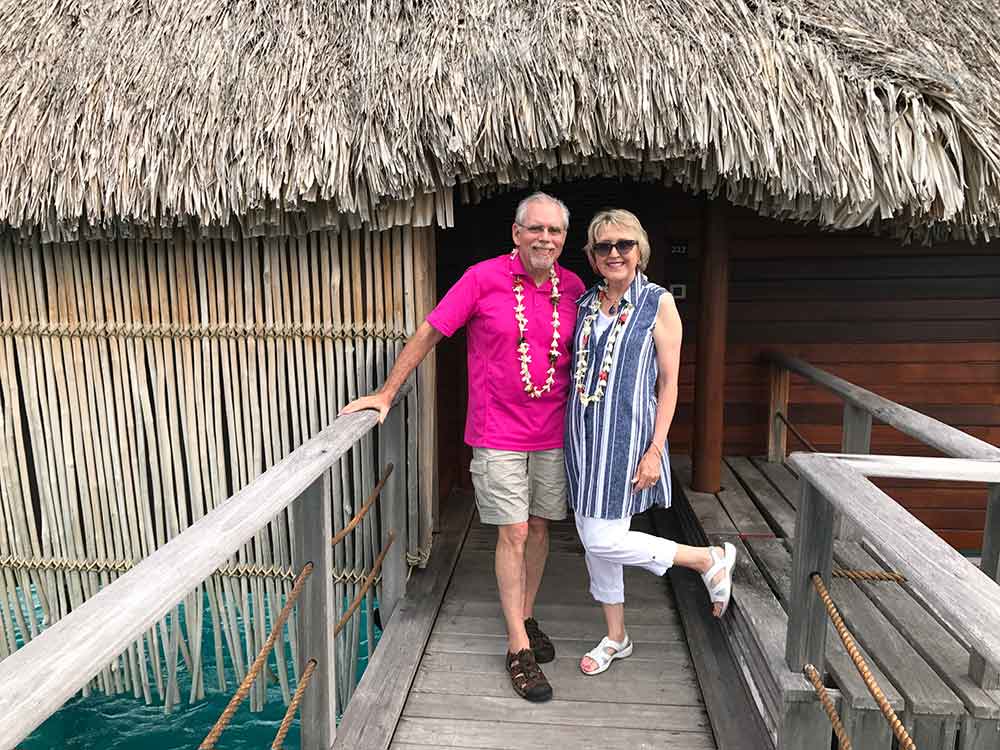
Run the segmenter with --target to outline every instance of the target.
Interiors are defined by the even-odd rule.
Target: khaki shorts
[[[473,456],[470,467],[480,519],[483,524],[502,525],[527,522],[529,515],[552,520],[561,520],[567,517],[566,480],[563,448],[540,451],[512,451],[484,448],[473,448]]]

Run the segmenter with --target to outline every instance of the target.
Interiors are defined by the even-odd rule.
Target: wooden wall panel
[[[764,219],[747,210],[730,208],[731,273],[726,391],[726,453],[763,456],[766,448],[768,369],[760,354],[777,347],[882,395],[930,415],[995,444],[1000,444],[1000,256],[992,245],[946,244],[932,247],[907,245],[861,232],[825,233],[810,227]],[[637,213],[649,232],[653,251],[648,275],[660,284],[685,284],[687,297],[677,301],[685,327],[678,411],[669,437],[672,451],[689,451],[691,414],[695,387],[694,362],[701,218],[705,198],[656,186],[596,180],[547,188],[571,207],[571,229],[561,262],[593,281],[580,251],[589,219],[597,208],[620,205]],[[441,233],[438,288],[443,293],[470,263],[508,249],[514,205],[524,192],[457,209],[456,229]],[[978,514],[984,493],[965,487],[889,487],[890,493],[908,507],[936,512],[926,517],[945,539],[962,549],[978,549],[982,525]],[[840,403],[828,392],[794,377],[791,386],[791,418],[821,450],[840,450]],[[442,424],[442,462],[450,450],[459,476],[463,464],[461,450],[446,443],[460,442],[463,418],[454,407],[459,380],[464,388],[464,350],[457,341],[442,349],[442,371],[449,371],[447,418],[453,423],[450,435]],[[872,450],[883,453],[929,454],[930,450],[892,429],[875,424]],[[800,449],[790,435],[790,450]]]

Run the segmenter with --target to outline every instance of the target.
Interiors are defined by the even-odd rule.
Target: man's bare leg
[[[548,519],[530,515],[528,522],[528,531],[524,557],[525,567],[525,583],[523,605],[523,619],[534,617],[533,608],[543,575],[549,550],[549,540]]]
[[[515,654],[530,647],[529,640],[524,627],[526,578],[525,557],[526,545],[529,535],[529,522],[523,522],[498,526],[498,538],[495,556],[495,568],[502,610],[505,618],[508,635],[508,651]]]

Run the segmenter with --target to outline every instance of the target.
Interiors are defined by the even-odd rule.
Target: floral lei
[[[555,364],[559,355],[559,322],[558,305],[560,298],[558,287],[559,282],[553,265],[549,270],[549,277],[551,284],[550,300],[553,306],[552,319],[552,339],[549,352],[549,366],[546,379],[542,387],[538,387],[533,384],[528,366],[531,361],[530,348],[525,336],[527,320],[524,314],[523,294],[524,284],[523,275],[514,274],[513,290],[516,301],[514,310],[519,332],[518,348],[521,378],[524,384],[524,390],[530,398],[537,399],[550,390],[554,382]],[[518,254],[516,247],[511,254],[512,259]]]
[[[603,282],[590,304],[590,313],[582,320],[581,335],[581,345],[577,353],[577,363],[575,373],[575,385],[580,402],[585,407],[591,403],[599,402],[603,397],[616,349],[618,338],[628,319],[633,308],[626,299],[620,300],[618,307],[618,316],[606,344],[595,390],[592,394],[586,394],[584,385],[589,364],[589,345],[592,327],[602,303],[607,297],[607,285]]]

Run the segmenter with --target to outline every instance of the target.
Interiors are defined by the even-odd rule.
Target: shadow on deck
[[[600,676],[588,677],[579,672],[578,661],[604,634],[603,615],[588,593],[588,578],[582,551],[572,521],[552,526],[550,555],[536,609],[536,617],[555,643],[557,657],[543,669],[555,688],[552,702],[533,705],[515,696],[504,670],[506,639],[493,568],[496,531],[475,521],[471,495],[452,495],[446,507],[431,566],[415,574],[345,715],[334,747],[374,749],[559,747],[563,745],[612,748],[757,748],[762,734],[733,662],[727,662],[721,629],[709,622],[708,603],[701,582],[691,574],[658,579],[639,569],[626,569],[626,624],[636,652]],[[662,531],[671,513],[653,517],[648,513],[634,520],[648,529],[653,522]],[[711,721],[706,703],[722,721]]]

